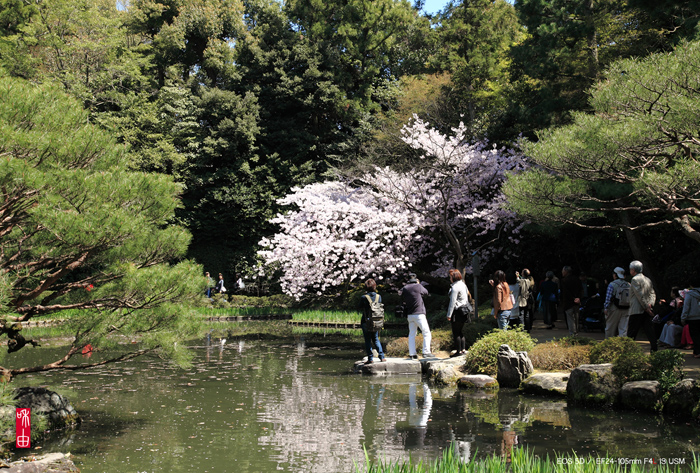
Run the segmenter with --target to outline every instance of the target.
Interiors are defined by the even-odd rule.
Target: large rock
[[[518,388],[523,380],[527,378],[533,371],[533,365],[526,352],[514,352],[508,345],[504,344],[499,347],[497,358],[497,378],[499,385],[503,387]]]
[[[620,403],[625,407],[636,410],[653,411],[657,409],[660,396],[659,381],[645,380],[625,383],[622,387],[620,393]]]
[[[413,375],[422,376],[422,370],[421,361],[399,358],[387,358],[387,362],[380,362],[376,361],[371,364],[364,364],[364,360],[355,362],[353,369],[355,373],[359,373],[367,375],[381,376],[394,375]]]
[[[453,385],[462,375],[458,368],[466,362],[466,355],[446,359],[428,360],[422,363],[423,369],[430,379],[439,385]]]
[[[567,384],[567,396],[570,402],[577,404],[587,405],[610,406],[617,401],[621,387],[618,379],[612,372],[613,365],[609,363],[605,364],[590,365],[582,365],[572,371]]]
[[[560,397],[565,397],[567,393],[567,386],[570,375],[569,373],[539,373],[530,376],[521,383],[520,388],[524,393],[539,395],[555,396]]]
[[[42,456],[32,457],[32,461],[18,461],[11,463],[6,467],[2,469],[3,472],[12,473],[79,473],[80,471],[75,465],[70,458],[70,454],[56,453],[51,453]]]
[[[53,430],[76,426],[81,420],[78,414],[68,400],[59,394],[44,388],[22,387],[15,390],[15,398],[17,402],[17,408],[30,408],[33,412],[44,414],[48,419],[49,425]]]
[[[683,417],[691,416],[693,410],[700,401],[700,382],[689,378],[679,382],[669,390],[668,398],[664,404],[663,409],[664,413],[669,415]]]
[[[499,390],[499,384],[497,380],[487,375],[468,375],[460,378],[457,382],[458,387],[462,389],[475,390]]]

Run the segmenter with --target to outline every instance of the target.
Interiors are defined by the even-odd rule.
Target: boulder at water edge
[[[36,457],[29,457],[29,461],[23,460],[11,463],[1,471],[9,473],[79,473],[79,469],[75,465],[70,458],[70,455],[66,455],[62,453],[52,453]]]
[[[458,387],[462,389],[473,390],[499,390],[499,384],[496,379],[495,379],[490,376],[481,374],[483,375],[469,375],[461,377],[457,382]]]
[[[700,382],[689,378],[679,382],[670,389],[668,398],[664,404],[663,409],[664,413],[668,415],[683,417],[688,417],[692,415],[693,410],[700,402]]]
[[[533,371],[533,365],[526,352],[515,352],[506,344],[499,346],[497,358],[497,379],[500,386],[503,387],[518,388],[523,380],[527,378]]]
[[[59,394],[44,388],[22,387],[15,390],[15,396],[18,408],[30,408],[34,412],[43,414],[48,417],[49,424],[52,429],[60,429],[68,427],[73,427],[81,422],[80,417],[68,400]]]
[[[521,383],[520,388],[524,393],[530,394],[563,397],[567,396],[567,386],[570,373],[538,373],[530,376]]]
[[[654,411],[657,407],[660,397],[659,381],[645,380],[625,383],[622,387],[620,393],[620,403],[625,407],[636,410],[649,411]]]
[[[454,385],[456,382],[463,374],[459,372],[459,367],[465,364],[466,359],[466,355],[461,355],[461,356],[445,359],[428,360],[424,363],[423,367],[429,378],[439,385]]]
[[[611,406],[617,401],[620,389],[620,383],[617,378],[612,372],[613,365],[609,363],[605,364],[595,364],[582,365],[572,371],[567,384],[567,397],[571,403],[586,405]]]

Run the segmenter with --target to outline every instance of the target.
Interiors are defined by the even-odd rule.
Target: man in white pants
[[[410,359],[418,359],[415,343],[417,332],[419,328],[423,336],[423,344],[422,351],[424,359],[433,356],[430,350],[431,335],[426,316],[426,312],[423,297],[430,295],[425,288],[419,281],[414,273],[409,273],[409,279],[407,284],[401,289],[400,293],[409,325],[409,335],[408,342]]]

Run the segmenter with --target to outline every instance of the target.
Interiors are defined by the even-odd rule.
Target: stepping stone
[[[353,372],[369,375],[381,376],[392,375],[416,375],[420,376],[422,373],[422,361],[403,358],[395,358],[387,357],[387,361],[383,362],[375,361],[371,364],[364,364],[366,360],[361,360],[354,363]]]

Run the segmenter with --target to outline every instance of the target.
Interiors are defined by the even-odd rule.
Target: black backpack
[[[384,324],[384,305],[379,300],[379,295],[375,295],[374,302],[369,295],[365,295],[369,303],[369,317],[365,319],[366,321],[366,325],[370,331],[378,331],[382,329]]]

